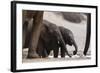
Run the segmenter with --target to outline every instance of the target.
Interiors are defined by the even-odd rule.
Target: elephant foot
[[[76,55],[77,53],[77,51],[73,51],[73,55]]]
[[[54,58],[58,58],[58,55],[54,55]]]
[[[49,58],[47,57],[40,57],[43,58]]]
[[[42,58],[47,58],[49,56],[42,56]]]
[[[73,56],[69,55],[67,55],[71,58]]]
[[[86,56],[87,53],[85,52],[82,53]]]
[[[40,58],[40,56],[36,53],[29,53],[27,57],[28,58],[30,59],[35,58]]]
[[[61,54],[61,58],[65,58],[65,54]]]
[[[61,58],[65,58],[65,56],[61,56]]]

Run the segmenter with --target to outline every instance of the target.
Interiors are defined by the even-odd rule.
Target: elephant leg
[[[40,57],[40,58],[44,58],[48,56],[46,50],[41,48],[40,50],[39,48],[37,52]]]
[[[25,38],[25,42],[23,48],[28,48],[29,44],[30,38],[31,33],[29,32],[27,32]]]
[[[42,25],[43,17],[43,11],[38,11],[40,12],[37,12],[35,16],[32,18],[34,19],[33,22],[35,24],[32,25],[31,34],[31,38],[29,43],[29,47],[28,54],[27,58],[38,58],[39,57],[37,53],[36,52],[37,47],[40,34],[41,29],[43,24]]]
[[[47,50],[46,48],[47,55],[49,55],[51,50]]]
[[[54,49],[53,51],[54,55],[54,58],[58,58],[59,48],[58,49]]]
[[[61,56],[62,58],[65,57],[65,51],[62,47],[61,49]]]
[[[22,47],[25,48],[26,48],[25,42],[26,44],[26,37],[28,32],[27,28],[28,30],[28,21],[25,21],[23,24],[23,33],[22,38],[23,36],[22,41],[23,41],[22,45],[23,43]],[[28,46],[27,47],[28,49]]]
[[[48,57],[48,55],[46,49],[43,49],[42,54],[42,58]]]
[[[56,44],[53,50],[54,56],[54,58],[58,58],[59,51],[59,47],[58,44]]]

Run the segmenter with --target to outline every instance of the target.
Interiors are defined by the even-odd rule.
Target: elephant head
[[[71,30],[68,29],[61,26],[59,26],[60,31],[63,37],[65,43],[67,46],[67,44],[71,46],[74,45],[75,49],[75,51],[73,52],[74,56],[77,52],[77,48],[78,49],[77,45],[74,39],[74,36]]]

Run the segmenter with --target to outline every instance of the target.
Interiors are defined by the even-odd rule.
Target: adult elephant
[[[44,28],[41,30],[40,38],[39,39],[37,49],[37,53],[40,55],[38,56],[45,57],[49,55],[51,50],[53,50],[54,56],[54,58],[57,58],[58,56],[59,48],[60,46],[63,50],[65,54],[66,52],[68,56],[71,57],[68,52],[66,48],[66,46],[61,33],[58,27],[59,26],[57,26],[54,24],[47,21],[43,21]],[[63,58],[65,55],[63,57],[63,53],[62,56]]]

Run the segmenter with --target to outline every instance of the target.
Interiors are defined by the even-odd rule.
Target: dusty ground
[[[27,55],[28,51],[27,53],[28,49],[24,49],[23,52],[23,58],[22,63],[28,63],[41,62],[45,62],[58,61],[62,61],[66,60],[64,61],[73,60],[86,60],[91,59],[90,52],[88,52],[87,56],[85,56],[81,55],[81,52],[78,52],[78,54],[71,57],[71,58],[66,55],[66,57],[65,58],[61,58],[59,55],[58,58],[53,58],[53,56],[51,55],[47,58],[43,58],[31,59],[27,59]],[[70,52],[69,51],[69,53],[70,53]]]

